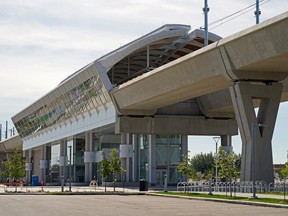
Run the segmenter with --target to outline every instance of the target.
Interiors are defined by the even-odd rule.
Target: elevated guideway
[[[221,40],[153,70],[118,86],[113,89],[110,94],[119,114],[123,116],[140,116],[145,117],[150,116],[153,121],[157,114],[157,110],[187,100],[196,99],[206,120],[215,119],[236,119],[242,137],[242,147],[241,180],[248,181],[256,180],[260,181],[273,182],[272,151],[271,142],[280,101],[288,101],[288,82],[287,78],[288,72],[288,12],[278,16]],[[231,124],[224,122],[225,129],[231,128]],[[195,128],[201,127],[198,121],[194,121]],[[202,129],[212,129],[206,123]],[[253,109],[259,107],[257,115]],[[155,125],[154,123],[146,126],[150,128]],[[191,126],[192,121],[184,126]],[[176,129],[180,126],[173,124]],[[233,130],[226,134],[233,134]],[[218,125],[213,124],[214,129]],[[168,119],[164,125],[168,124]]]
[[[235,82],[244,80],[269,82],[282,81],[287,77],[288,69],[288,44],[287,40],[288,36],[288,12],[274,18],[228,37],[176,60],[125,83],[113,89],[111,94],[118,106],[119,111],[125,113],[134,110],[142,110],[152,114],[154,113],[156,109],[189,99],[209,94],[229,87]],[[288,89],[286,80],[282,97],[282,101],[288,100]]]

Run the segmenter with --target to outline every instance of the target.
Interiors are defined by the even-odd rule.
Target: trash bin
[[[34,175],[32,177],[32,186],[38,186],[39,185],[38,176]]]
[[[139,182],[139,191],[148,191],[148,183],[145,179],[141,179]]]

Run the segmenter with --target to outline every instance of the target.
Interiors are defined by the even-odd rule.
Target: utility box
[[[32,177],[32,186],[38,186],[39,185],[39,181],[38,176],[34,175]]]

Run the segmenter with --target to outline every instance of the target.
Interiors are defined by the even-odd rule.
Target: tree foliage
[[[235,179],[239,177],[239,170],[236,166],[236,162],[238,158],[237,155],[236,156],[234,152],[227,152],[220,147],[218,152],[216,156],[218,164],[219,170],[219,177],[222,178],[229,179],[230,185],[230,196],[232,196],[231,183],[232,179]]]
[[[215,165],[214,158],[213,154],[211,153],[206,154],[200,153],[202,154],[198,154],[191,158],[191,163],[192,167],[197,171],[195,172],[200,172],[205,175],[209,173],[214,172]]]
[[[122,173],[120,172],[124,172],[124,170],[121,166],[121,162],[119,157],[119,153],[116,149],[112,149],[110,153],[110,159],[111,157],[110,164],[110,169],[114,176],[113,181],[115,178],[115,182],[117,179],[117,174]]]
[[[239,171],[237,167],[236,166],[236,162],[238,158],[233,151],[229,153],[222,149],[222,147],[220,147],[217,155],[217,159],[219,168],[219,177],[222,178],[234,179],[239,177]]]
[[[110,153],[110,171],[111,171],[113,175],[114,191],[115,193],[115,182],[116,184],[118,174],[122,173],[126,171],[122,166],[121,168],[121,163],[118,150],[116,149],[112,149]]]
[[[17,181],[24,177],[25,177],[26,172],[25,171],[25,160],[23,159],[21,154],[15,150],[11,158],[11,160],[3,162],[4,166],[5,167],[3,172],[2,173],[3,176],[9,177],[10,181],[13,180]],[[17,185],[15,185],[15,191],[17,191]]]
[[[286,199],[286,188],[285,190],[286,184],[286,179],[288,179],[288,161],[287,163],[286,161],[285,166],[281,171],[280,174],[280,178],[284,180],[284,185],[283,183],[284,187],[284,202]]]
[[[212,153],[205,154],[201,153],[196,155],[190,159],[188,155],[183,155],[183,160],[178,166],[178,170],[182,175],[186,176],[190,179],[195,180],[199,180],[203,179],[203,177],[207,180],[211,179],[215,172],[215,163],[217,158],[219,173],[219,178],[237,178],[239,175],[241,163],[241,156],[233,153],[228,153],[220,147],[217,155],[213,155]]]
[[[187,155],[183,155],[183,161],[179,164],[177,168],[178,168],[178,170],[181,174],[185,176],[189,179],[194,179],[195,174],[196,176],[196,171],[191,165],[191,160],[188,155],[187,153]]]
[[[110,165],[109,161],[108,161],[106,156],[104,152],[102,152],[102,161],[100,163],[100,173],[103,178],[105,181],[105,193],[106,191],[106,180],[107,182],[111,173],[110,169]]]
[[[4,172],[3,170],[2,175],[10,177],[10,179],[13,179],[18,180],[21,178],[25,177],[26,172],[25,171],[25,160],[23,159],[21,154],[16,151],[15,151],[12,156],[11,160],[3,162],[3,163],[5,167]]]
[[[284,180],[288,178],[288,161],[287,163],[286,161],[285,166],[281,171],[280,174],[280,178]]]
[[[125,172],[125,170],[122,166],[121,168],[121,163],[118,150],[116,149],[112,149],[110,152],[109,157],[110,155],[110,160],[109,162],[104,152],[102,152],[102,156],[103,156],[102,160],[100,164],[100,173],[103,178],[106,181],[104,182],[108,181],[109,178],[112,173],[114,186],[114,192],[115,190],[115,182],[116,184],[118,174]],[[106,183],[105,185],[105,192],[106,190]]]
[[[204,176],[207,180],[211,178],[214,172],[215,165],[214,162],[214,158],[212,153],[206,154],[201,153],[196,155],[190,159],[188,155],[183,155],[183,160],[178,166],[178,171],[183,174],[181,175],[187,176],[189,180],[190,179],[198,181],[202,179],[203,179]]]

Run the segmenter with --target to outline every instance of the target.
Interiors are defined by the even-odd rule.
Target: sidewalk
[[[62,190],[61,186],[44,186],[43,188],[40,186],[26,186],[20,187],[21,186],[17,187],[17,191],[25,193],[26,192],[61,192]],[[98,186],[73,186],[72,184],[71,191],[74,192],[103,192],[105,191],[105,187],[101,186],[97,187]],[[117,192],[132,193],[139,192],[139,187],[116,187],[115,190]],[[260,198],[270,198],[283,199],[284,197],[285,196],[281,195],[257,193],[256,196]],[[154,187],[149,187],[149,191],[147,192],[161,192],[165,189],[163,187],[159,187],[153,186]],[[252,197],[252,193],[236,193],[236,196],[241,197]],[[8,186],[10,187],[6,187],[7,192],[14,192],[16,187],[12,186]],[[167,190],[171,192],[177,192],[175,187],[168,187]],[[4,185],[0,185],[0,193],[5,193],[5,187]],[[113,187],[106,187],[106,191],[111,192],[115,191]],[[63,192],[68,192],[69,190],[69,186],[64,186]],[[213,194],[215,194],[226,195],[226,192],[213,192]],[[206,194],[209,192],[191,192],[194,193],[202,193]],[[229,196],[231,195],[228,191],[227,195]],[[232,193],[232,196],[234,196],[234,193]],[[287,195],[287,200],[288,198],[288,193]]]

